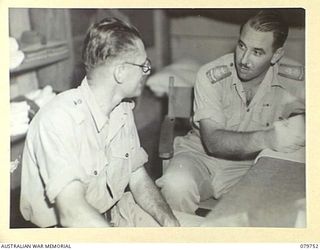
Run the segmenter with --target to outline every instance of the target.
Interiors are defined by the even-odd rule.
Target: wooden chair
[[[173,157],[174,153],[174,140],[176,136],[182,136],[186,134],[191,128],[191,120],[193,113],[193,102],[194,98],[193,87],[183,86],[175,86],[174,82],[175,80],[173,76],[169,76],[169,80],[168,103],[168,112],[163,121],[161,125],[160,135],[158,156],[162,161],[162,169],[158,172],[164,173],[168,165],[169,160]]]
[[[193,87],[180,87],[174,86],[174,77],[171,76],[169,79],[168,108],[168,113],[165,117],[163,121],[161,126],[159,146],[159,157],[164,160],[167,160],[173,157],[174,152],[173,149],[173,142],[175,137],[177,133],[180,134],[186,132],[186,130],[190,129],[190,119],[192,115],[193,101]],[[188,125],[183,128],[182,127],[181,124]],[[179,119],[180,124],[177,124]],[[181,132],[181,128],[183,131],[185,132]]]

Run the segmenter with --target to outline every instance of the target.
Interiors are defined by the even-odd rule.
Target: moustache
[[[239,63],[238,65],[242,68],[249,69],[251,68],[246,64]]]

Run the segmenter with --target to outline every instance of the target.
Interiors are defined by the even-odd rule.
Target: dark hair
[[[267,32],[273,32],[274,41],[273,42],[273,50],[275,51],[279,48],[283,46],[287,38],[289,30],[288,24],[287,24],[278,11],[274,10],[262,10],[254,16],[249,19],[246,23],[242,25],[240,29],[240,34],[242,30],[244,25],[248,23],[250,27],[256,30],[256,31]]]
[[[91,26],[88,31],[84,42],[82,54],[83,61],[85,65],[87,73],[97,66],[105,63],[108,59],[112,59],[129,52],[135,52],[137,49],[135,42],[137,39],[141,39],[141,35],[136,28],[116,18],[106,18],[97,23]]]

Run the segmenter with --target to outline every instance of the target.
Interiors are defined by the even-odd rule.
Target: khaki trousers
[[[116,227],[160,227],[159,223],[149,214],[142,209],[135,201],[131,193],[126,191],[122,197],[110,211],[111,219],[110,223]]]

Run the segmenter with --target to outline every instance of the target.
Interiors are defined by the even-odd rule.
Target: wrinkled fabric
[[[142,209],[135,201],[131,193],[127,191],[111,210],[111,219],[110,223],[116,227],[160,227],[159,223],[149,214]]]
[[[85,197],[89,204],[102,213],[115,204],[122,196],[130,178],[131,173],[143,165],[147,160],[147,155],[141,146],[135,125],[132,110],[135,104],[128,102],[123,102],[113,109],[109,118],[104,115],[96,102],[85,78],[81,85],[76,89],[69,90],[60,94],[47,104],[41,108],[30,124],[23,154],[21,186],[21,196],[20,209],[24,218],[41,227],[46,227],[56,225],[58,221],[54,206],[57,195],[72,181],[79,181],[83,183],[86,190]]]
[[[247,131],[264,130],[270,128],[275,121],[288,118],[291,113],[300,113],[305,111],[304,96],[304,82],[290,79],[279,76],[278,72],[279,62],[269,68],[254,97],[248,106],[242,84],[236,73],[233,53],[224,56],[201,67],[198,73],[194,91],[194,104],[193,129],[185,136],[176,137],[174,143],[174,156],[169,162],[164,174],[156,183],[171,207],[176,210],[192,213],[196,210],[201,200],[211,197],[218,198],[223,194],[229,191],[247,172],[253,164],[253,161],[232,161],[216,158],[208,155],[201,140],[199,128],[199,122],[203,119],[210,119],[217,129],[236,131]],[[221,65],[227,73],[222,79],[212,83],[207,72]]]

